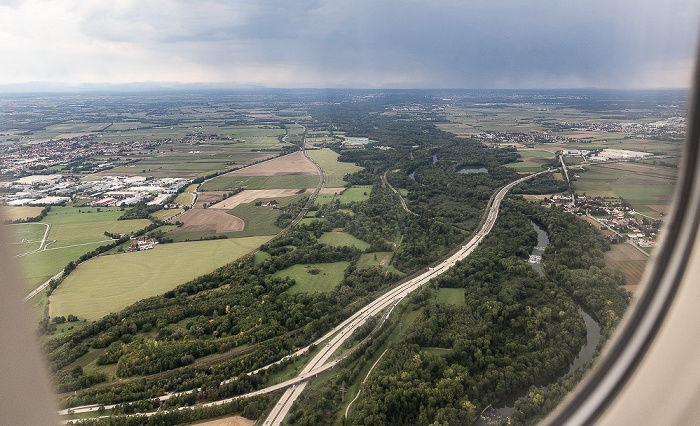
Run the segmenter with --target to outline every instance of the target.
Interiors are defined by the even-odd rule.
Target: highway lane
[[[510,183],[497,192],[489,209],[487,217],[482,227],[471,240],[455,253],[436,266],[430,267],[427,271],[387,292],[379,297],[335,328],[332,332],[338,334],[307,364],[298,377],[309,377],[309,373],[322,366],[330,357],[353,333],[357,328],[364,324],[367,318],[376,314],[393,303],[395,304],[408,295],[428,282],[433,278],[443,273],[470,254],[486,236],[491,230],[496,221],[502,200],[510,189],[520,183],[537,175],[550,172],[549,170],[527,176]],[[280,424],[296,399],[303,390],[306,383],[302,383],[286,391],[270,413],[263,424],[273,426]]]
[[[453,266],[459,261],[467,257],[490,232],[497,218],[501,202],[509,190],[517,184],[541,174],[551,172],[551,169],[535,174],[526,176],[508,184],[497,192],[488,210],[487,217],[479,231],[455,253],[446,259],[417,276],[392,288],[349,317],[327,333],[311,344],[317,346],[325,341],[329,340],[309,362],[297,377],[275,385],[243,395],[203,404],[203,406],[221,405],[236,399],[274,392],[288,388],[265,420],[264,425],[276,425],[280,424],[295,401],[304,389],[307,380],[332,368],[344,358],[340,357],[328,362],[330,358],[354,332],[357,328],[361,326],[371,317],[376,315],[388,307],[392,308],[404,298]],[[97,411],[98,405],[73,407],[73,413]],[[161,396],[159,400],[165,400],[174,395],[190,393],[197,390],[192,390]],[[308,352],[310,345],[297,351],[292,355],[301,355]],[[390,310],[387,310],[381,322],[387,317]],[[267,368],[275,363],[251,373]],[[60,414],[65,414],[68,410],[63,410]],[[233,379],[221,383],[226,383]]]

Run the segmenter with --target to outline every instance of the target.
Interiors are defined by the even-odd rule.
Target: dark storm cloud
[[[61,47],[63,57],[85,57],[84,73],[94,80],[101,75],[108,79],[144,76],[143,80],[213,81],[223,83],[253,83],[271,86],[402,87],[637,87],[682,85],[689,72],[700,18],[700,2],[639,0],[570,2],[550,0],[385,1],[380,0],[224,1],[211,0],[87,1],[77,4],[64,0],[53,2],[55,22],[65,22],[67,34],[76,29],[72,41]],[[62,61],[48,50],[43,55],[33,54],[60,75]],[[36,19],[31,7],[42,7],[38,0],[26,0],[17,7],[29,19]],[[61,32],[54,30],[52,43],[60,44]],[[80,41],[82,52],[72,52],[69,46]]]

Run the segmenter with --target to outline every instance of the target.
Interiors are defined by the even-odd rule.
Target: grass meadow
[[[176,208],[178,209],[168,209],[160,210],[149,215],[152,217],[157,220],[166,221],[180,213],[184,211],[184,209],[180,208]]]
[[[340,247],[345,246],[352,246],[364,251],[366,249],[371,245],[345,232],[334,231],[325,233],[317,240],[321,243],[326,244],[332,246]]]
[[[346,186],[347,182],[343,180],[344,176],[348,174],[354,173],[362,169],[362,168],[351,163],[337,162],[338,154],[329,149],[322,149],[320,150],[307,150],[307,155],[321,166],[325,175],[325,182],[324,186],[329,188],[342,187]]]
[[[296,284],[286,291],[290,293],[309,292],[327,292],[332,290],[344,279],[344,271],[351,263],[343,260],[342,262],[311,264],[297,264],[276,272],[273,276],[284,277],[288,276],[296,281]],[[310,272],[319,271],[315,274]]]
[[[221,176],[202,184],[201,191],[225,191],[234,190],[238,188],[253,189],[296,189],[315,188],[318,184],[320,177],[316,175],[283,175],[279,176]]]
[[[652,174],[654,169],[650,169],[648,174],[631,171],[592,166],[587,172],[580,173],[580,177],[573,182],[575,191],[579,193],[584,193],[589,196],[614,197],[621,197],[634,208],[637,212],[654,217],[660,217],[661,213],[668,213],[675,182],[675,178],[668,178]]]
[[[254,249],[267,240],[266,237],[243,238],[158,245],[152,250],[104,256],[100,256],[78,266],[52,295],[51,302],[53,316],[71,314],[90,320],[99,318],[111,312],[115,312],[141,299],[160,294],[203,274],[207,273],[238,258]]]
[[[436,300],[437,302],[445,304],[451,304],[457,306],[466,306],[465,295],[463,288],[440,288],[437,293]]]
[[[95,208],[53,207],[41,223],[49,223],[51,227],[48,238],[50,242],[43,251],[27,255],[19,258],[20,268],[24,271],[25,283],[24,290],[29,291],[44,282],[62,269],[71,261],[75,261],[82,255],[93,250],[101,245],[109,244],[112,240],[104,235],[105,230],[112,233],[130,232],[141,229],[150,224],[149,220],[145,219],[127,220],[120,221],[116,219],[124,213],[117,209],[102,209],[99,213]],[[13,225],[12,232],[21,235],[27,229],[32,229],[31,233],[37,233],[39,227],[43,236],[44,225],[30,224]]]

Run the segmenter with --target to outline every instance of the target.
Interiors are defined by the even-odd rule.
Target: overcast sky
[[[372,88],[559,88],[592,87],[621,88],[688,87],[700,21],[700,0],[403,0],[108,0],[0,0],[0,84],[36,82],[79,83],[176,82],[189,83],[215,83],[225,86]]]

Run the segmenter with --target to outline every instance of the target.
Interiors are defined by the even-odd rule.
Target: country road
[[[500,189],[493,198],[482,226],[459,250],[435,266],[427,268],[424,272],[394,287],[378,297],[311,344],[319,345],[328,340],[295,378],[247,394],[202,404],[202,406],[212,406],[225,404],[234,400],[278,391],[286,388],[285,392],[262,424],[267,425],[279,425],[287,414],[293,403],[303,391],[308,380],[334,367],[350,352],[329,362],[330,357],[352,336],[352,334],[370,318],[389,308],[383,315],[380,326],[388,316],[394,306],[411,293],[446,271],[473,252],[481,241],[489,234],[498,216],[501,202],[507,193],[516,185],[538,175],[551,172],[551,169],[517,179]],[[77,413],[89,412],[98,410],[97,405],[74,407],[70,412]],[[294,355],[299,355],[307,352],[311,345],[297,351]],[[168,394],[158,398],[164,400],[174,395]],[[68,410],[62,410],[59,414],[67,414]],[[149,416],[155,413],[144,413],[143,415]],[[193,392],[187,391],[178,394]]]

